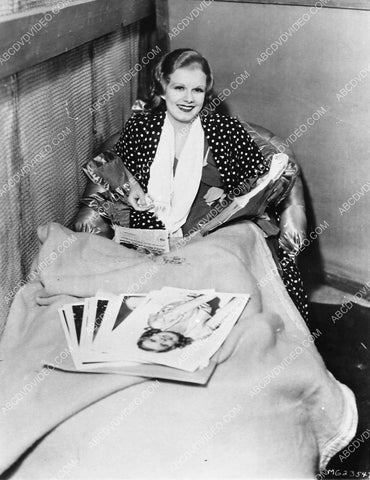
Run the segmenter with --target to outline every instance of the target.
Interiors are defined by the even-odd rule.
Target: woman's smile
[[[194,106],[182,105],[177,105],[179,109],[185,112],[191,112],[194,108]]]

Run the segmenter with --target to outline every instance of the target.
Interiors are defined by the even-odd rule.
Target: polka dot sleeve
[[[240,181],[242,183],[249,179],[259,178],[269,171],[269,161],[265,159],[262,153],[256,144],[240,122],[236,119],[232,119],[232,127],[233,133],[231,141],[231,144],[234,150],[236,157],[236,163],[235,167]]]
[[[127,122],[115,147],[115,152],[122,160],[125,166],[140,184],[146,192],[146,183],[142,183],[142,170],[148,171],[148,166],[153,158],[155,153],[156,143],[152,135],[144,136],[145,127],[151,119],[140,114],[134,114]],[[131,208],[130,215],[130,228],[154,229],[164,229],[164,225],[154,217],[153,212],[137,211]],[[153,134],[154,125],[150,125],[152,134]],[[161,128],[157,125],[159,132]]]
[[[137,119],[136,119],[135,114],[128,119],[117,143],[114,148],[115,152],[122,160],[126,168],[133,174],[135,174],[135,168],[137,164],[135,150],[135,136]]]

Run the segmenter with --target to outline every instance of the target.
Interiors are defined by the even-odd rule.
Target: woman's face
[[[200,111],[203,105],[205,99],[206,83],[206,76],[200,67],[196,66],[179,68],[170,75],[169,82],[165,89],[165,93],[162,97],[166,101],[166,105],[169,118],[171,122],[174,126],[182,126],[192,121]]]
[[[168,332],[164,331],[153,334],[148,338],[143,341],[143,346],[151,350],[159,352],[167,350],[172,347],[177,343],[179,339],[178,335],[174,332]]]

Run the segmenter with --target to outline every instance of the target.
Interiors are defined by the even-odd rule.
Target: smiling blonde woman
[[[126,174],[128,190],[124,199],[130,206],[129,227],[145,229],[166,229],[171,237],[183,237],[196,228],[223,199],[241,195],[251,190],[262,176],[268,172],[271,158],[265,157],[239,120],[213,111],[210,107],[213,93],[213,75],[208,61],[197,51],[190,49],[177,49],[163,56],[153,70],[151,84],[146,102],[136,102],[139,106],[127,122],[115,147],[115,161]],[[291,205],[281,213],[281,220],[272,199],[268,207],[268,216],[263,220],[267,236],[275,235],[272,250],[285,286],[304,319],[308,322],[308,310],[307,299],[294,259],[295,253],[300,246],[305,234],[305,218],[303,205]],[[278,242],[279,220],[283,229]],[[128,208],[125,204],[125,216]]]

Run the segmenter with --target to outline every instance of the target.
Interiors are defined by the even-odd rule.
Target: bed
[[[262,232],[254,223],[246,221],[223,228],[204,238],[197,238],[165,255],[152,257],[124,247],[104,238],[86,233],[76,233],[54,222],[39,228],[40,250],[33,266],[39,269],[39,275],[15,295],[1,345],[2,410],[0,430],[1,469],[8,478],[311,478],[327,465],[330,458],[351,441],[356,432],[357,418],[356,402],[351,391],[328,372],[314,344],[321,331],[310,333],[284,287]],[[76,373],[45,369],[44,363],[52,358],[62,364],[68,353],[57,311],[64,303],[95,294],[99,288],[117,293],[133,287],[140,293],[167,285],[184,288],[214,288],[219,291],[248,293],[252,296],[241,318],[216,356],[217,368],[206,386],[132,376],[110,374]]]
[[[108,239],[86,233],[76,233],[54,222],[38,228],[40,250],[32,266],[39,273],[15,295],[0,345],[1,404],[0,427],[0,470],[3,478],[26,479],[98,478],[312,478],[355,434],[357,423],[356,403],[351,391],[328,372],[313,343],[321,331],[310,333],[285,289],[262,231],[250,221],[218,230],[204,239],[196,239],[164,256],[153,258],[118,245]],[[79,162],[86,161],[96,145],[121,126],[123,104],[127,109],[137,94],[136,79],[96,115],[91,115],[93,101],[140,60],[139,42],[144,45],[151,28],[134,23],[154,15],[152,1],[129,2],[98,1],[79,2],[62,9],[53,19],[54,28],[43,29],[27,47],[29,53],[3,65],[3,78],[16,73],[16,88],[10,88],[3,103],[9,111],[5,140],[5,153],[11,152],[11,164],[3,163],[7,175],[48,143],[67,114],[74,131],[48,164],[43,163],[23,198],[15,188],[5,210],[12,213],[4,224],[15,229],[4,244],[4,250],[17,272],[5,270],[4,277],[12,287],[24,267],[28,269],[28,257],[20,259],[18,249],[33,252],[33,229],[23,227],[24,219],[34,225],[42,219],[58,218],[60,222],[69,222],[81,192],[82,176]],[[102,289],[118,293],[134,286],[139,293],[166,285],[187,288],[214,288],[220,291],[248,293],[252,296],[242,316],[215,359],[218,365],[207,385],[202,386],[130,375],[75,373],[46,369],[44,365],[50,361],[61,366],[70,358],[58,314],[58,307]],[[11,16],[4,24],[8,46],[18,41],[19,36],[40,18],[40,13],[31,11],[20,18]],[[276,138],[256,128],[256,142],[266,134],[273,144]],[[44,203],[43,180],[48,181],[48,196]],[[70,191],[57,189],[72,179]],[[54,177],[54,160],[62,167]],[[158,18],[158,29],[167,24]],[[121,25],[133,28],[122,32]],[[157,7],[157,16],[165,10]]]

